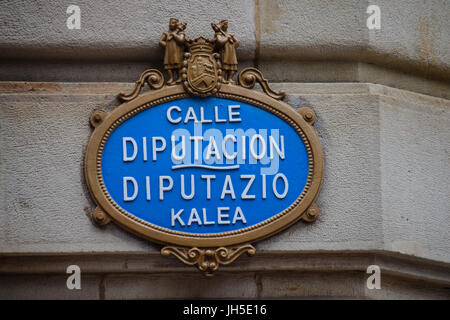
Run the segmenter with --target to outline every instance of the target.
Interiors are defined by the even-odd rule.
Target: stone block
[[[227,298],[256,298],[257,294],[257,287],[254,280],[254,275],[246,273],[234,274],[218,274],[211,278],[207,278],[199,272],[192,274],[167,274],[107,276],[105,280],[105,299],[163,299],[167,298],[178,299],[204,299]]]
[[[94,2],[86,0],[80,0],[75,3],[67,1],[39,2],[24,3],[16,0],[9,0],[0,2],[0,20],[3,24],[0,39],[0,57],[4,59],[69,60],[149,61],[162,62],[162,50],[159,46],[159,40],[163,32],[168,30],[169,18],[173,17],[187,23],[186,34],[188,38],[204,37],[213,38],[214,34],[210,23],[229,18],[230,30],[237,34],[242,42],[239,54],[249,60],[253,57],[255,45],[254,24],[254,1],[219,1],[209,2],[193,0],[188,2],[179,0],[167,2],[153,1],[106,1]],[[66,22],[70,15],[65,12],[72,3],[80,7],[81,23],[80,29],[69,29]]]
[[[81,280],[81,289],[68,290],[66,283],[68,275],[56,275],[52,274],[48,275],[37,274],[23,275],[16,275],[0,274],[0,299],[5,300],[62,300],[99,299],[99,287],[101,280],[99,276],[91,275],[82,275]]]

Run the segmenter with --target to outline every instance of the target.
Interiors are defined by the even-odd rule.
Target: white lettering
[[[231,139],[233,143],[236,143],[236,138],[232,135],[229,134],[225,136],[222,143],[222,151],[224,155],[227,160],[234,160],[237,156],[237,152],[233,152],[233,154],[231,155],[228,154],[226,150],[226,142]]]
[[[186,138],[183,134],[181,137],[181,154],[179,157],[176,153],[176,148],[175,144],[176,138],[173,134],[171,137],[172,147],[172,158],[177,161],[182,161],[185,157],[186,151]]]
[[[191,193],[189,196],[185,194],[185,182],[184,175],[181,175],[181,195],[183,199],[188,200],[192,199],[195,195],[195,188],[194,179],[194,175],[191,175]]]
[[[284,147],[284,136],[281,135],[280,138],[281,150],[280,147],[276,142],[272,135],[269,137],[270,149],[270,160],[274,159],[274,155],[273,151],[274,147],[278,155],[281,159],[283,159],[285,158]]]
[[[204,116],[204,108],[202,107],[200,107],[200,120],[201,118],[200,122],[203,123],[212,123],[212,120],[205,119]]]
[[[185,225],[183,221],[180,217],[181,213],[185,210],[184,209],[180,209],[176,215],[174,210],[172,207],[171,212],[171,226],[174,227],[175,225],[175,221],[177,220],[181,226],[183,226]]]
[[[203,141],[203,136],[192,136],[188,138],[192,141],[194,141],[194,157],[195,161],[199,160],[199,142],[202,141]]]
[[[189,107],[185,117],[184,124],[188,123],[189,122],[187,121],[194,120],[195,123],[198,123],[198,120],[194,111],[193,107]]]
[[[152,137],[152,143],[153,161],[156,161],[157,159],[156,153],[164,151],[166,147],[166,140],[162,137]],[[159,141],[161,142],[161,146],[159,147],[156,146],[157,141]]]
[[[146,176],[146,200],[149,201],[151,200],[150,185],[150,177],[148,176]]]
[[[240,178],[243,179],[249,179],[249,181],[247,184],[247,185],[241,195],[241,198],[244,199],[254,199],[257,197],[254,195],[249,195],[247,194],[255,179],[255,175],[240,175]]]
[[[143,137],[143,161],[147,161],[147,138],[145,137]]]
[[[235,199],[235,195],[233,186],[230,175],[226,175],[225,181],[223,187],[221,197],[222,201],[225,197],[225,195],[229,194],[233,200]]]
[[[216,223],[213,221],[209,221],[207,220],[206,209],[204,208],[202,209],[203,215],[203,223],[205,226],[208,225],[213,225]]]
[[[243,224],[245,224],[247,223],[241,208],[238,206],[235,211],[235,214],[232,222],[233,226],[239,219],[240,222],[241,220]]]
[[[262,174],[262,199],[266,199],[266,175],[264,174]]]
[[[131,137],[124,137],[122,138],[123,150],[123,161],[126,162],[132,161],[136,158],[137,154],[137,144],[135,140]],[[133,152],[131,156],[128,156],[127,147],[127,142],[131,142],[133,146]]]
[[[215,179],[217,177],[214,175],[201,175],[201,178],[207,180],[207,191],[206,193],[208,201],[210,198],[211,200],[211,179]]]
[[[214,107],[215,117],[215,122],[218,123],[224,123],[227,121],[224,119],[219,119],[218,114],[218,106],[216,106]]]
[[[272,188],[273,186],[273,192],[278,199],[282,199],[286,197],[288,190],[289,186],[288,181],[285,175],[281,173],[278,173],[275,177],[274,176]],[[277,181],[280,177],[283,181],[285,186],[282,194],[278,193],[276,186],[277,182]]]
[[[223,214],[222,211],[229,211],[230,208],[228,207],[219,207],[217,208],[217,212],[218,224],[221,225],[226,225],[230,224],[230,221],[228,220],[223,220],[229,218],[229,215],[227,214]]]
[[[211,136],[209,140],[209,143],[207,147],[206,152],[205,160],[208,161],[210,160],[211,156],[213,153],[216,159],[216,160],[220,160],[220,156],[216,142],[213,136]]]
[[[188,222],[188,226],[189,226],[194,222],[195,222],[199,225],[202,225],[202,223],[198,214],[197,210],[194,208],[192,208],[190,216]]]
[[[126,201],[133,201],[137,197],[138,191],[138,185],[136,180],[132,177],[123,177],[123,200]],[[128,182],[132,182],[134,190],[132,196],[128,196]]]
[[[260,134],[256,134],[251,138],[250,143],[250,152],[253,158],[257,160],[260,160],[265,156],[266,152],[266,147],[267,149],[265,142],[263,138]],[[259,155],[256,153],[255,148],[255,142],[257,139],[260,140],[261,144],[260,143],[262,149]]]
[[[181,116],[175,119],[172,118],[171,114],[172,110],[176,110],[177,112],[181,112],[181,108],[177,106],[171,106],[167,111],[167,118],[170,123],[175,124],[179,123],[181,120]]]
[[[164,200],[164,192],[172,190],[173,186],[173,179],[169,176],[160,176],[159,179],[159,198],[161,201]],[[164,180],[169,181],[169,185],[168,186],[164,186]]]
[[[240,117],[239,119],[240,113],[239,111],[235,112],[232,111],[235,109],[240,109],[240,105],[230,105],[228,106],[229,122],[240,122],[242,121]],[[238,118],[233,118],[236,116]]]

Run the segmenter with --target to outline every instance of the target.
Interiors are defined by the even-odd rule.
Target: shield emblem
[[[191,88],[196,91],[200,93],[206,93],[214,89],[218,81],[217,76],[217,67],[215,59],[209,54],[201,53],[203,54],[193,54],[188,61],[187,80]]]

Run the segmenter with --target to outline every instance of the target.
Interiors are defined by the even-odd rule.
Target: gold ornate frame
[[[315,201],[322,185],[324,159],[319,139],[313,127],[317,117],[311,108],[305,107],[296,110],[282,101],[285,93],[272,91],[258,69],[246,68],[238,76],[238,85],[222,83],[215,91],[215,96],[248,103],[271,113],[280,118],[294,128],[302,140],[306,148],[310,165],[306,185],[299,197],[287,208],[268,219],[250,227],[227,232],[211,234],[195,234],[175,231],[157,226],[142,220],[129,213],[115,203],[105,187],[101,170],[101,162],[104,146],[110,135],[117,126],[138,113],[163,103],[195,95],[185,84],[165,85],[161,72],[152,69],[144,71],[130,94],[119,93],[119,98],[127,102],[119,106],[110,113],[100,110],[95,111],[90,118],[90,123],[95,129],[88,144],[85,161],[85,174],[88,187],[97,205],[92,215],[95,222],[100,226],[113,221],[125,229],[137,235],[158,243],[174,245],[162,248],[161,255],[173,254],[187,265],[195,265],[208,276],[217,270],[220,264],[226,265],[231,263],[245,252],[249,255],[255,254],[255,249],[250,243],[261,240],[281,231],[301,219],[308,222],[315,221],[320,213]],[[138,95],[146,81],[154,91]],[[257,81],[265,93],[252,90]]]
[[[302,193],[293,204],[281,212],[268,219],[256,225],[234,231],[211,234],[192,234],[166,229],[149,223],[139,219],[122,209],[112,199],[103,183],[101,168],[101,159],[104,146],[109,136],[116,127],[131,117],[142,111],[162,103],[183,98],[190,96],[181,85],[177,85],[154,91],[148,92],[131,101],[120,106],[109,114],[103,113],[96,113],[93,117],[100,118],[91,137],[87,149],[85,163],[85,172],[88,186],[95,201],[103,213],[126,229],[140,236],[163,244],[167,243],[187,247],[219,247],[254,242],[270,236],[293,224],[304,215],[314,202],[320,189],[323,173],[323,155],[319,140],[312,126],[315,117],[310,108],[303,108],[298,111],[286,104],[261,93],[233,85],[222,85],[216,96],[240,101],[248,103],[270,112],[287,122],[293,127],[302,139],[307,149],[310,166],[306,185]]]
[[[110,113],[100,110],[95,111],[90,118],[90,123],[95,129],[88,143],[85,160],[85,175],[88,187],[97,205],[92,214],[93,220],[100,226],[113,221],[125,229],[139,236],[168,246],[162,248],[161,254],[165,256],[172,254],[188,265],[195,265],[209,277],[221,265],[228,265],[244,253],[252,256],[257,251],[250,243],[263,239],[281,231],[301,219],[308,222],[316,221],[320,211],[315,202],[321,187],[323,175],[323,154],[319,139],[313,127],[317,117],[312,109],[306,106],[296,110],[282,101],[285,95],[283,91],[276,92],[271,89],[259,70],[252,68],[247,68],[238,73],[236,85],[233,78],[237,68],[236,48],[240,45],[238,39],[227,31],[228,21],[223,19],[219,24],[211,23],[216,36],[211,40],[202,37],[192,40],[186,40],[183,31],[186,24],[178,24],[178,20],[171,18],[169,25],[169,32],[164,32],[159,43],[165,50],[165,68],[169,75],[169,80],[165,83],[163,74],[158,70],[154,69],[145,70],[136,82],[135,88],[129,93],[120,93],[118,97],[125,102]],[[306,185],[302,192],[290,206],[258,224],[238,230],[211,234],[197,234],[175,231],[152,224],[140,219],[126,211],[114,201],[104,185],[101,164],[104,147],[111,133],[122,123],[140,112],[166,102],[184,98],[193,95],[203,97],[213,95],[247,103],[271,113],[289,124],[298,134],[304,143],[308,155],[309,167]],[[192,59],[193,55],[201,55],[209,58],[209,63],[197,63]],[[153,90],[141,95],[140,93],[145,83]],[[252,90],[257,81],[264,93]],[[179,79],[174,80],[174,71],[178,71]],[[167,41],[175,41],[169,48]],[[179,53],[183,53],[182,62]],[[211,81],[216,84],[211,87]]]

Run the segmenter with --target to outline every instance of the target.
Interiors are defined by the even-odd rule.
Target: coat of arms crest
[[[219,89],[221,78],[221,65],[220,56],[218,53],[214,53],[214,43],[207,39],[201,37],[192,41],[188,42],[189,53],[184,54],[183,68],[181,70],[181,75],[185,88],[194,95],[205,96],[215,94]]]

